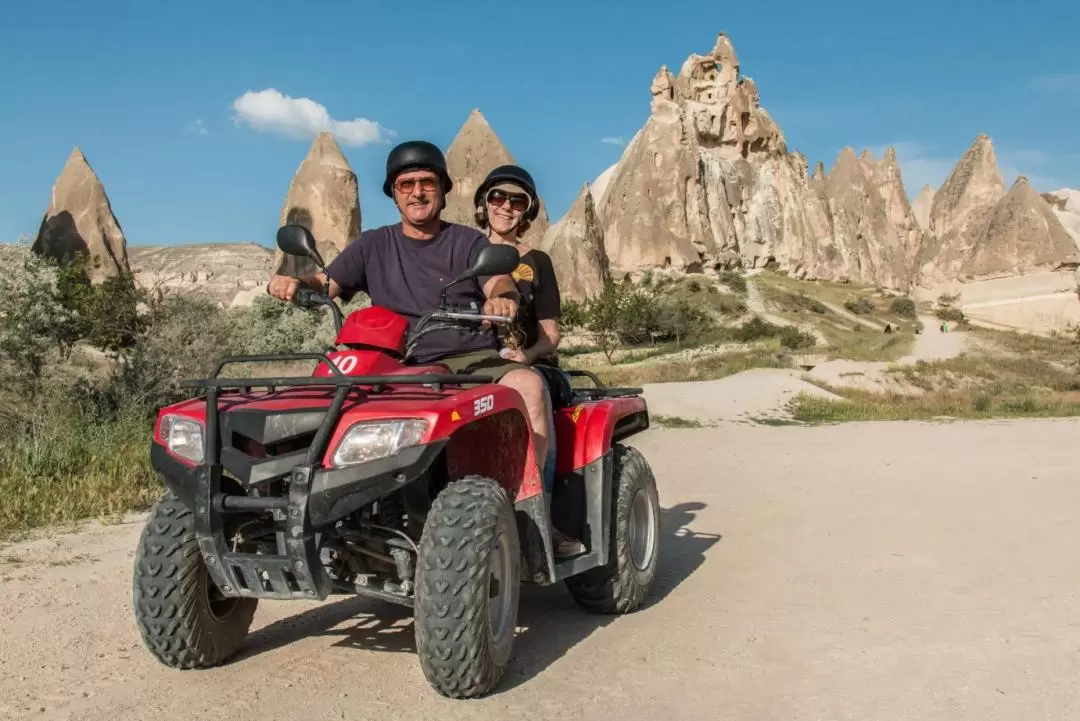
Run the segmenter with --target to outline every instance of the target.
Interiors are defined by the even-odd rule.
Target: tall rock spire
[[[33,251],[64,263],[69,262],[79,253],[87,254],[89,261],[89,277],[95,282],[129,271],[125,236],[113,212],[105,189],[80,149],[76,147],[72,151],[52,189],[51,199],[32,247]]]
[[[544,238],[541,248],[551,256],[562,298],[581,300],[598,294],[610,278],[602,228],[596,213],[593,198],[587,183],[582,189],[573,205],[566,215],[550,227]]]
[[[357,177],[334,138],[329,132],[323,131],[315,139],[291,181],[280,216],[280,225],[293,223],[305,226],[312,232],[324,261],[328,264],[349,244],[359,237],[361,230],[361,216]],[[273,264],[276,272],[296,277],[311,274],[317,270],[309,260],[286,256],[278,249]]]

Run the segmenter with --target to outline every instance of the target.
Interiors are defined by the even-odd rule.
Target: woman
[[[503,165],[492,170],[474,193],[475,220],[491,242],[511,245],[518,250],[522,262],[512,274],[521,295],[518,323],[522,333],[520,348],[503,350],[503,355],[508,359],[536,367],[547,388],[550,397],[569,399],[570,384],[558,369],[557,349],[560,341],[558,319],[561,315],[561,298],[554,267],[547,253],[525,243],[521,240],[539,213],[540,205],[534,182],[529,172],[516,165]],[[549,510],[555,475],[556,446],[553,413],[549,417],[552,436],[549,440],[547,458],[544,465],[544,488]],[[552,537],[556,557],[564,557],[585,552],[584,545],[560,532],[552,526]]]
[[[490,241],[515,246],[521,257],[521,263],[512,275],[522,296],[518,322],[524,335],[522,348],[505,353],[511,360],[531,365],[540,362],[546,365],[558,366],[556,353],[560,338],[557,321],[561,314],[561,298],[556,276],[550,257],[544,252],[521,241],[541,209],[532,176],[519,166],[505,165],[493,169],[474,194],[475,218],[478,226],[485,231]]]

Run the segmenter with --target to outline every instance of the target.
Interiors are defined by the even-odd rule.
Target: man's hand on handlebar
[[[296,293],[302,285],[299,279],[284,275],[274,275],[269,282],[267,290],[268,294],[281,300],[292,301]]]

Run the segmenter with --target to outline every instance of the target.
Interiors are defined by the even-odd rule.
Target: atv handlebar
[[[448,311],[437,311],[427,316],[433,320],[462,320],[478,322],[488,321],[495,324],[504,325],[509,325],[514,319],[506,316],[488,315],[476,313],[472,313]]]
[[[341,310],[337,303],[325,293],[306,288],[299,288],[293,298],[294,304],[301,308],[308,309],[317,306],[326,306],[330,308],[334,316],[335,325],[336,331],[340,332],[344,321],[344,318]]]
[[[473,310],[442,308],[426,315],[420,319],[408,341],[406,353],[406,359],[410,356],[420,338],[433,331],[457,327],[463,322],[473,324],[487,323],[495,325],[507,326],[513,323],[515,319],[511,317],[486,314]],[[300,308],[308,309],[319,306],[328,306],[333,313],[336,331],[340,332],[344,322],[344,316],[338,303],[326,293],[302,287],[293,296],[292,302]]]

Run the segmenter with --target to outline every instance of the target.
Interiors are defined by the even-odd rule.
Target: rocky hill
[[[166,293],[189,293],[209,296],[225,307],[249,304],[255,292],[264,291],[273,266],[274,250],[254,243],[221,243],[168,246],[133,246],[128,249],[131,269],[137,284],[141,287]]]

